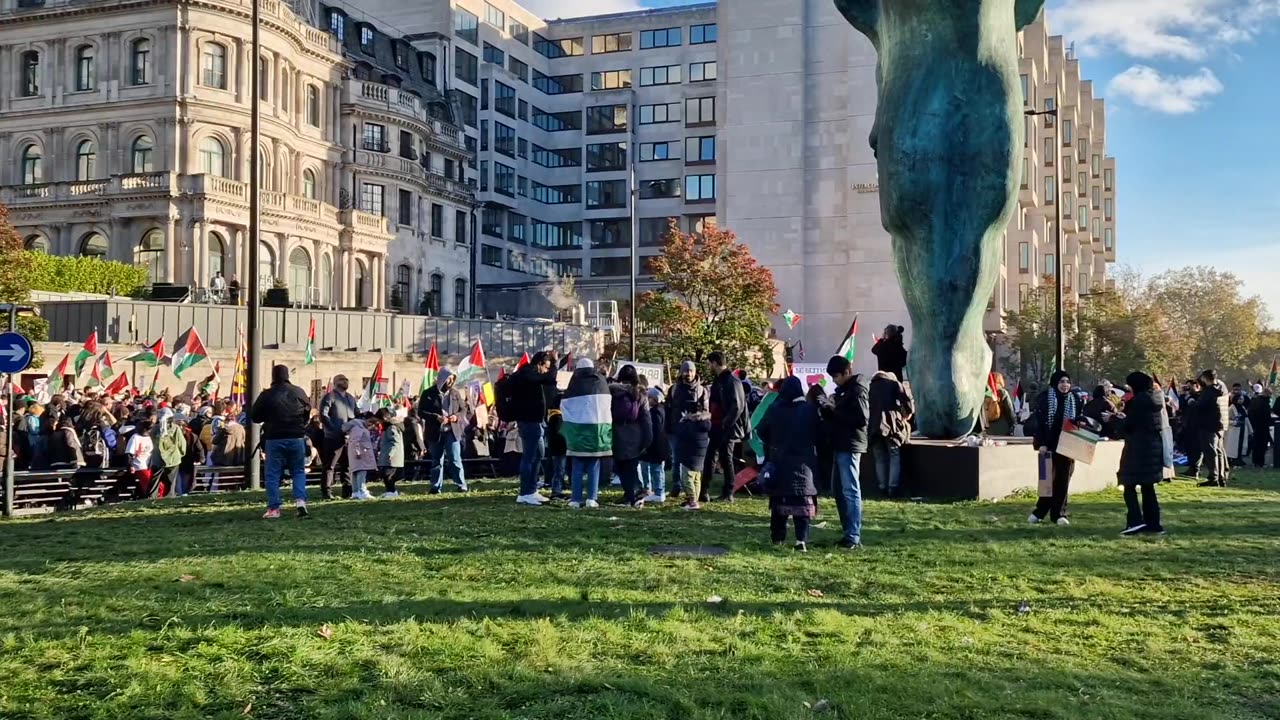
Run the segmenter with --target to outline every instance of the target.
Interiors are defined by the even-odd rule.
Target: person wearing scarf
[[[816,514],[816,488],[814,478],[818,465],[816,446],[819,435],[819,415],[816,405],[806,401],[803,385],[798,377],[789,376],[783,382],[778,398],[766,412],[757,430],[765,449],[765,462],[762,481],[768,495],[771,514],[771,539],[776,544],[785,543],[788,518],[794,518],[796,552],[806,552],[811,520]]]
[[[1084,401],[1080,395],[1073,391],[1071,377],[1063,369],[1053,373],[1049,387],[1040,395],[1036,407],[1036,431],[1033,437],[1033,447],[1042,453],[1051,453],[1053,474],[1051,495],[1040,497],[1034,510],[1029,519],[1030,524],[1038,524],[1048,516],[1051,522],[1063,526],[1071,524],[1064,515],[1071,477],[1074,471],[1075,461],[1057,453],[1058,443],[1065,421],[1078,422],[1083,415]]]

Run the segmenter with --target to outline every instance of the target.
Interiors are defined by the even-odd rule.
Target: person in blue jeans
[[[571,462],[571,496],[570,507],[575,508],[581,507],[598,508],[598,495],[600,478],[601,458],[597,457],[572,457]]]
[[[281,502],[280,483],[283,473],[287,468],[291,477],[295,504],[299,518],[308,518],[306,487],[306,465],[308,456],[305,439],[310,412],[310,402],[302,389],[290,383],[288,367],[281,365],[272,367],[272,383],[269,389],[257,397],[250,412],[251,421],[263,424],[262,435],[266,458],[265,479],[268,509],[263,518],[268,519],[279,519]]]
[[[472,409],[464,394],[455,387],[456,377],[453,372],[446,368],[439,372],[435,385],[422,394],[418,408],[418,415],[425,423],[429,441],[433,485],[432,492],[442,492],[446,466],[452,479],[462,493],[468,491],[463,469],[461,449],[465,435],[467,422],[472,413]]]
[[[843,356],[834,356],[828,361],[827,372],[835,381],[838,386],[832,398],[823,400],[821,407],[822,416],[831,445],[836,478],[835,499],[843,533],[837,547],[850,551],[862,548],[862,498],[859,477],[860,461],[868,446],[869,383],[863,376],[854,373],[850,360]]]
[[[665,484],[665,470],[672,460],[670,440],[666,426],[666,416],[667,412],[662,391],[658,388],[650,388],[647,394],[648,411],[651,417],[652,433],[652,441],[641,457],[641,481],[648,494],[642,500],[647,504],[664,504],[667,496]]]
[[[553,406],[557,391],[556,387],[555,354],[551,352],[536,352],[529,362],[503,381],[496,390],[499,397],[499,413],[503,421],[516,422],[522,446],[520,469],[520,485],[516,503],[537,506],[550,500],[538,492],[538,480],[542,472],[547,449],[547,422],[549,409]]]
[[[551,500],[563,500],[567,497],[564,493],[564,482],[567,469],[566,464],[567,444],[562,433],[563,417],[559,407],[559,401],[558,396],[554,402],[554,407],[548,411],[548,418],[546,434],[547,457],[544,461],[547,467],[547,476],[546,483],[551,492]]]

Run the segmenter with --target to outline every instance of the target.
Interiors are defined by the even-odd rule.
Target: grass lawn
[[[512,484],[489,484],[472,496],[409,494],[398,501],[315,503],[311,520],[262,521],[261,497],[248,494],[139,504],[0,524],[0,719],[161,718],[510,718],[539,719],[1036,718],[1181,720],[1280,716],[1280,476],[1241,471],[1233,489],[1201,490],[1184,481],[1161,487],[1168,536],[1122,539],[1123,504],[1117,491],[1072,499],[1072,527],[1028,527],[1029,499],[952,505],[872,502],[866,507],[865,552],[850,554],[832,549],[839,523],[828,500],[808,556],[769,544],[765,504],[752,500],[689,515],[676,509],[579,511],[515,506]],[[671,559],[649,555],[651,545],[700,543],[724,546],[730,553],[717,558]]]

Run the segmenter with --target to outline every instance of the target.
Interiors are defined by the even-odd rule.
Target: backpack
[[[984,416],[989,423],[1000,419],[1002,414],[1001,405],[998,398],[989,395],[984,398],[983,410]]]
[[[512,385],[512,376],[508,376],[497,383],[494,388],[495,394],[495,403],[499,419],[504,420],[513,416],[514,404],[514,399],[511,395]]]

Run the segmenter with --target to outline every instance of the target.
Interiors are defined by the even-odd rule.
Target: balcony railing
[[[422,180],[437,192],[450,192],[463,195],[472,193],[474,188],[464,182],[448,177],[442,173],[425,168],[422,162],[400,157],[390,157],[374,152],[356,151],[352,154],[354,164],[394,171]]]
[[[459,127],[430,116],[427,112],[422,100],[417,96],[383,84],[359,80],[349,80],[346,85],[346,102],[376,106],[383,109],[401,114],[427,126],[435,140],[460,148],[464,146],[462,131]]]
[[[120,194],[137,194],[141,192],[170,192],[174,186],[175,177],[171,172],[120,175],[109,178],[82,181],[58,182],[8,186],[0,189],[0,202],[16,205],[64,200],[69,201],[92,197],[110,196]]]

